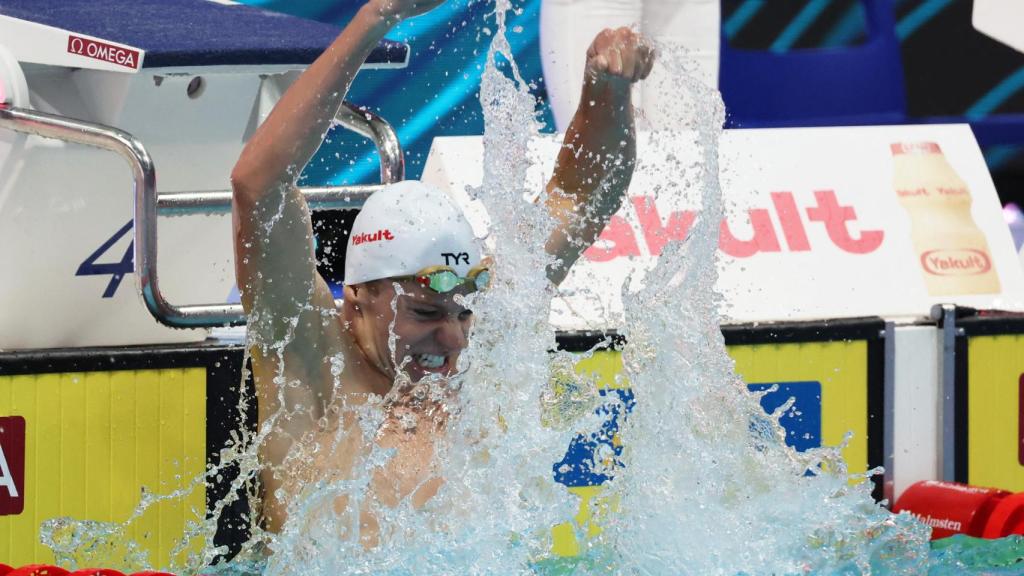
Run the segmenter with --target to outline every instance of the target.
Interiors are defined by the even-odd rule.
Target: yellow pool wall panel
[[[1024,438],[1020,429],[1021,417],[1021,380],[1024,375],[1024,335],[979,336],[968,337],[967,390],[967,482],[974,485],[999,488],[1016,492],[1024,491],[1024,468],[1020,461],[1020,443]]]
[[[26,422],[25,507],[20,515],[0,516],[0,561],[14,566],[55,561],[52,551],[39,542],[39,526],[45,520],[61,517],[102,522],[125,523],[136,512],[143,489],[162,495],[192,485],[196,486],[183,499],[156,502],[128,526],[125,540],[133,540],[149,553],[150,563],[160,569],[175,565],[170,552],[178,545],[187,522],[203,520],[206,509],[205,485],[192,481],[204,473],[206,464],[206,368],[176,368],[156,370],[129,370],[0,376],[0,416],[23,416]],[[94,565],[123,566],[120,558],[92,557]],[[198,549],[204,542],[197,540],[188,549]],[[106,551],[116,556],[124,551]]]
[[[846,434],[852,431],[853,437],[841,452],[851,475],[864,474],[868,469],[869,382],[868,367],[868,342],[864,340],[845,341],[730,346],[728,350],[735,363],[736,371],[746,383],[809,381],[820,382],[822,391],[821,406],[822,446],[836,446],[842,443]]]
[[[736,371],[746,383],[814,381],[821,383],[821,438],[823,447],[841,445],[849,431],[854,434],[842,452],[850,475],[863,475],[868,469],[869,382],[868,365],[868,343],[865,339],[844,341],[742,345],[731,345],[727,349],[735,364]],[[580,501],[576,517],[551,529],[551,554],[560,557],[577,556],[581,548],[576,532],[583,530],[585,537],[592,537],[600,531],[600,519],[590,517],[595,508],[614,514],[615,503],[604,501],[601,486],[572,487],[568,491]],[[621,374],[623,367],[620,352],[603,350],[581,359],[576,365],[577,374],[593,376],[599,387],[626,388],[629,384]]]

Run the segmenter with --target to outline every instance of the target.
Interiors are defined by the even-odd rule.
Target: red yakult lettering
[[[942,276],[965,276],[985,273],[991,270],[992,265],[988,254],[980,250],[974,249],[943,249],[926,251],[921,256],[921,263],[927,273]]]
[[[720,249],[728,255],[739,258],[747,258],[759,252],[780,252],[780,246],[768,212],[764,209],[749,209],[748,212],[754,232],[753,237],[748,240],[737,239],[732,233],[726,220],[723,220],[720,226],[719,245]]]
[[[387,229],[382,230],[379,230],[373,233],[362,233],[354,235],[352,241],[353,245],[359,245],[365,243],[394,240],[393,234]]]
[[[681,241],[685,239],[695,219],[696,214],[693,210],[674,211],[669,216],[667,225],[662,226],[662,220],[654,201],[654,197],[646,196],[632,197],[632,202],[635,209],[650,253],[655,256],[660,255],[665,245],[670,241]]]
[[[606,227],[599,236],[598,241],[584,252],[584,257],[595,262],[606,262],[621,257],[640,256],[639,247],[632,228],[624,219],[617,215],[613,215]]]
[[[911,154],[942,154],[940,146],[936,143],[932,142],[912,142],[910,143],[894,143],[890,145],[891,150],[894,155]]]
[[[780,230],[789,252],[807,252],[813,249],[799,207],[791,191],[777,191],[770,194],[779,229],[773,224],[771,208],[748,208],[747,213],[753,233],[749,238],[737,238],[728,220],[723,220],[720,227],[719,246],[723,253],[736,258],[749,258],[760,252],[775,253],[783,251],[779,236]],[[822,222],[829,238],[836,247],[848,253],[860,255],[877,251],[884,239],[884,230],[863,230],[858,233],[851,231],[851,224],[856,222],[857,216],[853,207],[840,204],[833,190],[814,191],[816,205],[806,208],[808,222]],[[666,218],[659,212],[653,196],[633,196],[630,200],[650,256],[659,256],[668,242],[684,240],[695,222],[698,213],[693,210],[672,211]],[[640,256],[638,234],[622,216],[614,215],[601,234],[597,243],[584,252],[584,257],[595,262],[606,262],[621,257]]]
[[[791,192],[771,192],[771,198],[780,222],[787,245],[790,251],[810,251],[810,245],[795,201]]]
[[[884,232],[880,230],[873,230],[863,231],[858,239],[852,238],[846,222],[857,220],[856,213],[852,206],[840,206],[833,190],[814,191],[818,206],[807,209],[807,215],[810,220],[824,223],[827,233],[834,244],[842,250],[855,254],[864,254],[872,252],[880,246],[884,237]]]
[[[929,196],[928,188],[920,187],[919,188],[909,189],[898,189],[896,194],[900,197],[910,197],[925,196]]]

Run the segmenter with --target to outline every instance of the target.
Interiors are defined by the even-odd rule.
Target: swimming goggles
[[[489,268],[490,262],[486,259],[478,265],[470,269],[465,277],[460,277],[453,268],[446,266],[434,266],[426,268],[413,275],[402,278],[413,279],[419,284],[437,293],[447,293],[467,284],[475,291],[480,291],[486,289],[490,282],[491,276]]]

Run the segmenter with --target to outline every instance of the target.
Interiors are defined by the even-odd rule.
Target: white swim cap
[[[409,180],[389,185],[369,197],[353,224],[347,247],[344,282],[350,285],[381,279],[413,275],[426,268],[439,265],[450,266],[460,276],[464,276],[481,261],[481,251],[468,221],[461,210],[446,193],[418,181]]]

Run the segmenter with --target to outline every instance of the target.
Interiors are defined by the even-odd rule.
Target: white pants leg
[[[697,68],[692,71],[705,85],[717,88],[718,82],[720,25],[720,0],[643,0],[643,18],[641,30],[647,36],[661,43],[681,46],[695,62]],[[680,96],[681,82],[673,77],[667,66],[656,63],[649,78],[642,85],[642,94],[640,106],[644,120],[640,122],[641,126],[656,129],[675,129],[680,128],[693,120],[692,103]]]
[[[544,0],[541,10],[540,48],[547,91],[558,130],[564,132],[578,105],[584,72],[586,50],[597,33],[605,28],[636,25],[642,33],[658,41],[681,44],[699,61],[699,73],[708,85],[717,85],[720,11],[719,0]],[[638,92],[635,100],[652,128],[670,128],[685,121],[670,87],[666,71],[656,64],[652,77]]]
[[[586,51],[595,36],[604,28],[635,25],[639,26],[642,18],[642,2],[638,0],[543,0],[541,8],[541,20],[540,47],[546,88],[558,131],[564,131],[571,120],[579,102],[586,61]]]

